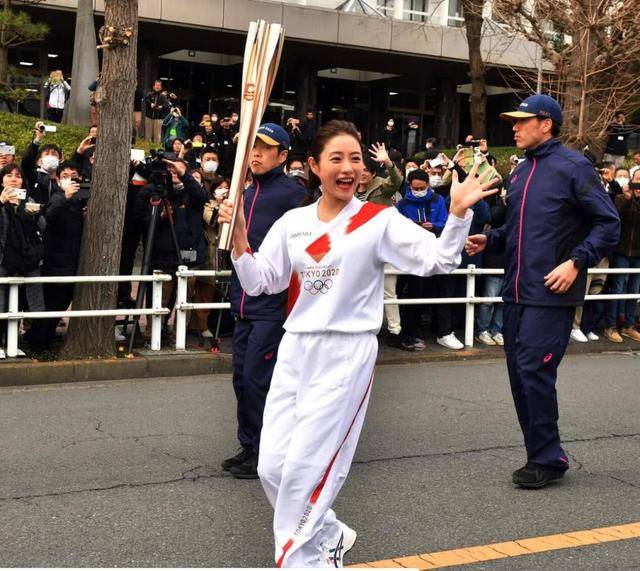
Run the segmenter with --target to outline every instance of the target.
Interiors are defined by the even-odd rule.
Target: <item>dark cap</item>
[[[533,117],[538,117],[544,119],[548,118],[558,125],[562,125],[563,119],[563,113],[560,104],[553,98],[547,95],[536,94],[528,97],[521,103],[516,111],[512,112],[503,113],[499,116],[504,120],[510,120]]]
[[[285,129],[278,125],[273,123],[265,123],[258,128],[257,137],[270,146],[278,146],[285,150],[288,150],[290,146],[290,139],[288,134]]]

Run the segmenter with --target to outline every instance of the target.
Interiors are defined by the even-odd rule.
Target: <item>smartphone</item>
[[[0,145],[0,155],[15,155],[15,146],[5,145]]]
[[[16,197],[20,200],[25,200],[26,198],[26,193],[27,193],[26,189],[17,189],[17,192]]]
[[[32,203],[30,202],[25,204],[25,209],[27,212],[31,212],[35,213],[40,211],[42,207],[42,205],[38,203]]]
[[[91,137],[89,141],[91,145],[95,145],[97,140],[97,138],[95,137]]]
[[[145,153],[144,149],[136,149],[132,148],[131,151],[130,160],[135,161],[144,162],[145,160]]]
[[[431,168],[435,168],[443,166],[445,166],[445,164],[442,159],[439,156],[431,160],[429,160],[429,164]]]
[[[44,132],[57,132],[57,126],[53,125],[44,125]]]

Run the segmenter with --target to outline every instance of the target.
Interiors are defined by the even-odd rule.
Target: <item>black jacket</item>
[[[146,95],[144,99],[145,109],[145,116],[150,119],[164,119],[168,111],[170,104],[166,97],[160,92],[152,91]],[[155,108],[151,108],[151,104],[156,104]]]
[[[21,167],[26,181],[28,193],[37,202],[44,205],[48,203],[53,194],[57,192],[59,188],[57,180],[51,179],[48,173],[42,170],[37,167],[36,159],[39,149],[39,144],[34,142],[29,145],[25,151],[21,163]]]
[[[168,198],[173,210],[174,225],[180,250],[195,250],[197,259],[184,264],[190,267],[199,266],[207,260],[207,249],[203,231],[203,211],[205,200],[205,191],[188,171],[181,179],[184,184],[184,189],[180,191],[171,190]],[[152,269],[173,269],[184,262],[178,259],[172,236],[170,224],[168,217],[159,218],[157,224],[151,257]],[[135,198],[135,214],[137,219],[142,225],[142,229],[146,233],[149,227],[152,211],[150,200],[157,192],[153,186],[149,185],[141,190]]]
[[[46,210],[45,217],[47,224],[44,239],[44,257],[42,271],[43,275],[53,275],[63,276],[76,274],[80,254],[82,234],[84,225],[83,203],[75,198],[67,199],[63,192],[57,192],[52,197]]]

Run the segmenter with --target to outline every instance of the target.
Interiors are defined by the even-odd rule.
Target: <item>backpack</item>
[[[9,218],[2,265],[9,276],[25,276],[37,270],[44,255],[44,245],[42,237],[37,228],[35,220],[29,219],[19,211],[9,214]]]

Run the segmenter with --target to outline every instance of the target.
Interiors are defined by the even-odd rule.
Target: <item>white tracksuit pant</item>
[[[258,473],[266,494],[274,509],[275,561],[281,567],[323,567],[323,546],[335,546],[340,537],[341,527],[331,507],[347,476],[356,448],[368,403],[377,353],[377,339],[373,333],[286,333],[280,345],[278,357],[266,403],[259,455]]]

